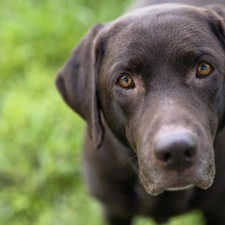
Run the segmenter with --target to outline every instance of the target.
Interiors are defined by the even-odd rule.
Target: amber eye
[[[134,87],[134,83],[132,77],[128,74],[124,74],[119,78],[118,82],[117,82],[120,87],[127,89],[133,88]]]
[[[205,62],[201,62],[198,64],[197,71],[197,75],[201,77],[206,76],[208,76],[213,70],[213,68],[209,63]]]

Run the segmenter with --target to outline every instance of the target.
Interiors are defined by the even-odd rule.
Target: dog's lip
[[[193,182],[189,182],[184,180],[185,179],[181,179],[177,180],[170,185],[166,186],[157,186],[153,185],[153,186],[149,184],[147,185],[148,187],[144,186],[146,190],[149,193],[154,196],[156,196],[164,192],[165,191],[184,191],[192,188],[198,185]],[[154,188],[151,188],[152,187]]]
[[[194,184],[192,184],[182,187],[176,187],[168,188],[165,190],[170,191],[181,191],[189,189],[195,186]]]
[[[173,174],[168,174],[166,178],[165,175],[164,176],[160,176],[159,180],[153,178],[156,178],[153,176],[146,175],[143,170],[139,170],[139,175],[140,181],[146,191],[150,194],[154,196],[156,196],[164,192],[165,191],[180,191],[190,189],[193,187],[196,187],[207,190],[213,183],[215,175],[215,171],[213,169],[210,174],[206,169],[204,173],[204,171],[194,170],[190,171],[187,173],[177,174],[171,173]]]
[[[167,188],[165,188],[166,190],[171,191],[176,191],[185,190],[193,187],[194,185],[195,187],[195,184],[191,182],[189,182],[185,179],[181,178],[182,179],[177,179],[174,183]]]
[[[171,183],[166,185],[165,183],[160,185],[159,182],[157,185],[151,182],[145,176],[142,171],[140,171],[142,176],[141,182],[145,190],[150,194],[154,196],[156,196],[164,192],[165,191],[181,191],[185,190],[190,189],[195,186],[196,186],[200,187],[199,182],[194,181],[191,177],[187,177],[183,178],[180,177],[170,182]]]
[[[152,184],[148,183],[147,188],[146,188],[145,184],[144,187],[148,193],[149,193],[154,196],[156,196],[164,192],[165,191],[183,191],[194,188],[194,187],[198,187],[202,189],[208,189],[212,184],[205,181],[200,180],[198,181],[194,181],[191,179],[178,179],[170,185],[167,186],[165,185],[160,186],[156,185],[150,185]]]

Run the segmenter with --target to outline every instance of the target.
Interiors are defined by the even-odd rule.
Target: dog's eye
[[[118,82],[117,82],[119,86],[126,89],[130,89],[134,87],[134,82],[132,78],[129,74],[123,74],[118,80]]]
[[[209,63],[205,62],[201,62],[198,64],[197,71],[197,75],[200,77],[208,76],[213,70],[213,68]]]

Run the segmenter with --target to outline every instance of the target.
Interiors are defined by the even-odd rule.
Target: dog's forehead
[[[123,16],[114,22],[110,28],[112,32],[119,27],[123,28],[118,34],[118,38],[120,37],[131,38],[135,36],[151,33],[152,36],[157,35],[160,37],[167,36],[169,34],[173,36],[176,36],[185,32],[186,35],[193,33],[193,32],[202,33],[205,29],[204,25],[207,25],[206,18],[207,14],[206,14],[204,9],[197,7],[190,6],[181,4],[161,4],[161,5],[146,7],[141,9],[135,10]]]
[[[207,18],[207,14],[204,9],[196,7],[179,4],[164,4],[157,6],[153,6],[137,10],[122,17],[114,22],[109,29],[110,37],[108,45],[108,54],[113,61],[124,61],[136,58],[142,59],[156,59],[157,55],[161,58],[163,55],[166,59],[173,57],[174,59],[180,56],[176,54],[194,53],[193,52],[197,53],[203,51],[207,52],[207,50],[212,51],[212,46],[216,43],[210,29],[210,25],[206,18]]]
[[[132,40],[139,41],[137,40],[143,41],[143,39],[153,41],[157,41],[155,40],[166,42],[166,40],[179,42],[179,40],[184,39],[187,41],[195,40],[198,38],[202,40],[206,37],[209,30],[209,25],[206,21],[206,15],[202,9],[200,8],[178,4],[164,4],[157,6],[153,6],[137,10],[127,14],[115,22],[115,27],[120,25],[125,24],[120,32],[113,39],[114,41],[119,42],[125,43]]]

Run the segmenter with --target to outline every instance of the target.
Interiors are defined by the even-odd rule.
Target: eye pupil
[[[127,76],[123,76],[121,79],[124,81],[122,82],[129,83],[129,78]]]
[[[208,71],[210,66],[207,64],[203,64],[200,66],[200,70],[203,71]]]

